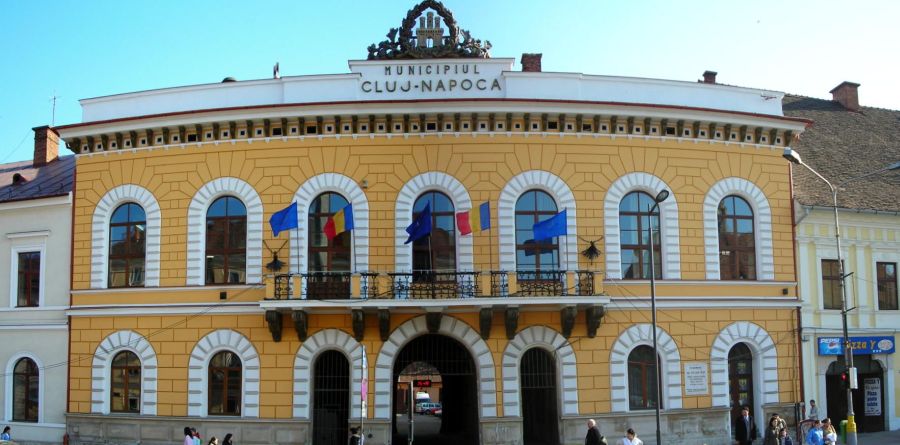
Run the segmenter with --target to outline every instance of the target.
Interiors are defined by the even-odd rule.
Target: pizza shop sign
[[[895,341],[893,336],[877,336],[857,337],[850,337],[850,343],[854,355],[865,354],[891,354],[895,352]],[[840,337],[818,337],[818,349],[819,355],[843,355],[843,339]]]

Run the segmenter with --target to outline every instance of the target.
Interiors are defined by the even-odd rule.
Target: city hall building
[[[83,122],[54,129],[76,155],[67,428],[71,443],[170,443],[181,440],[184,426],[195,426],[204,438],[232,433],[240,444],[345,444],[350,426],[362,425],[368,445],[406,442],[406,416],[417,379],[439,384],[440,433],[416,441],[454,441],[461,444],[582,443],[587,418],[595,418],[606,437],[619,438],[629,426],[653,444],[655,409],[660,407],[663,441],[673,444],[731,444],[731,424],[739,406],[750,406],[760,428],[769,413],[778,412],[793,424],[795,404],[802,400],[797,336],[799,308],[794,259],[790,167],[780,154],[810,122],[782,115],[782,93],[716,84],[714,72],[695,82],[542,72],[539,54],[523,54],[521,72],[512,58],[493,57],[489,42],[473,38],[441,3],[428,0],[411,9],[399,28],[349,62],[349,73],[278,77],[161,89],[82,100]],[[658,368],[652,346],[651,269],[656,285]],[[537,237],[536,222],[553,227]]]

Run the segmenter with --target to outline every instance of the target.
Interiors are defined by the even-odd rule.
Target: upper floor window
[[[140,205],[133,203],[127,203],[118,207],[112,215],[109,228],[109,287],[139,287],[144,285],[145,256],[146,246],[146,218],[144,210]]]
[[[12,421],[37,422],[39,410],[39,369],[35,362],[29,358],[22,358],[14,365],[13,380],[13,398]]]
[[[633,349],[629,355],[628,360],[628,375],[629,409],[634,410],[651,409],[655,409],[657,405],[658,395],[658,368],[655,363],[653,347],[642,345]]]
[[[447,195],[437,191],[429,191],[419,196],[416,200],[413,207],[413,219],[417,218],[429,203],[431,205],[432,231],[430,235],[421,238],[413,242],[413,270],[418,271],[456,271],[456,235],[455,208],[453,203]]]
[[[648,234],[648,227],[653,228],[653,237],[652,246],[654,253],[654,274],[657,279],[662,279],[662,260],[659,230],[659,208],[657,207],[651,215],[649,212],[656,202],[649,194],[639,191],[628,193],[622,200],[619,207],[621,258],[624,279],[650,279],[650,255],[651,241]]]
[[[823,259],[821,263],[822,271],[823,309],[834,309],[838,310],[842,309],[841,275],[837,260]]]
[[[720,269],[720,275],[722,280],[756,280],[756,258],[753,211],[748,202],[740,197],[732,195],[724,198],[720,203],[718,209],[718,222]]]
[[[876,265],[877,283],[878,299],[878,307],[882,310],[898,310],[898,290],[897,267],[897,263],[878,262]]]
[[[241,415],[242,390],[242,364],[238,355],[230,351],[222,351],[215,354],[209,363],[208,376],[208,415]]]
[[[206,284],[241,284],[245,282],[246,268],[247,214],[245,205],[237,198],[230,196],[225,196],[215,200],[207,211],[206,224]]]
[[[140,413],[141,387],[141,364],[136,354],[129,351],[122,351],[115,356],[111,365],[111,411],[115,412]]]
[[[324,228],[329,218],[348,205],[348,201],[338,193],[327,192],[319,195],[310,205],[308,215],[309,240],[308,251],[309,263],[308,272],[349,272],[351,268],[351,232],[347,231],[337,234],[330,242],[325,233]]]
[[[18,252],[17,303],[17,307],[37,307],[39,304],[40,288],[40,274],[41,252]]]
[[[515,208],[516,260],[517,267],[520,272],[536,272],[535,279],[541,279],[546,278],[539,276],[542,271],[547,272],[558,271],[560,263],[558,237],[535,242],[533,228],[534,224],[549,219],[558,213],[556,201],[547,193],[540,190],[528,190],[518,198]]]

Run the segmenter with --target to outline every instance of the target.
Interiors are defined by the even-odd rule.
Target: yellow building
[[[197,427],[204,437],[234,433],[238,443],[344,443],[349,426],[363,424],[368,444],[399,443],[407,434],[396,408],[398,376],[410,365],[425,362],[441,372],[443,413],[435,439],[474,443],[581,443],[586,418],[594,418],[610,439],[632,427],[653,444],[655,408],[659,402],[665,443],[730,443],[733,408],[749,404],[759,426],[771,411],[792,420],[794,404],[800,401],[796,290],[789,167],[780,152],[809,122],[782,116],[781,93],[715,84],[540,72],[540,55],[523,55],[524,71],[512,71],[514,59],[487,57],[487,48],[456,34],[457,25],[438,2],[425,2],[412,10],[397,41],[372,46],[369,61],[350,61],[350,73],[199,85],[83,100],[84,122],[55,128],[76,156],[68,432],[74,444],[94,441],[164,443],[180,440],[184,425]],[[649,273],[651,244],[656,255],[659,376],[654,365]],[[487,201],[491,228],[461,235],[457,212],[476,212]],[[274,236],[266,221],[293,202],[300,227]],[[349,204],[355,228],[327,240],[324,221]],[[566,234],[534,242],[533,224],[558,215]],[[426,204],[431,211],[431,234],[407,245],[407,227],[422,220]],[[451,35],[440,42],[411,38],[416,31],[435,34],[443,19]],[[651,214],[650,206],[661,189],[671,193]]]

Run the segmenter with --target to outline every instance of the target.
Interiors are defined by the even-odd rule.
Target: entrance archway
[[[853,405],[857,430],[862,433],[885,431],[885,411],[888,406],[885,397],[885,389],[886,381],[882,364],[870,355],[854,355],[853,359],[857,372],[858,389],[853,390]],[[840,374],[846,370],[844,356],[839,356],[829,366],[826,373],[826,383],[827,413],[834,424],[840,424],[840,420],[846,420],[847,404],[846,390],[842,388]]]
[[[443,413],[441,417],[425,414],[414,414],[415,433],[414,438],[417,445],[436,445],[451,444],[458,445],[477,444],[479,440],[478,432],[479,426],[478,410],[472,408],[478,407],[478,377],[474,360],[464,345],[455,339],[441,334],[427,334],[415,338],[407,343],[397,354],[393,366],[392,386],[394,390],[392,413],[393,443],[405,443],[408,439],[408,424],[406,418],[411,405],[403,399],[409,398],[409,388],[405,382],[402,392],[398,386],[401,373],[406,372],[407,381],[410,373],[414,373],[416,369],[426,369],[429,375],[433,375],[435,370],[440,374],[441,382],[440,401]]]
[[[520,365],[521,391],[523,426],[523,440],[525,445],[559,445],[558,424],[559,414],[557,395],[558,391],[557,386],[556,364],[553,355],[542,348],[535,347],[527,350],[523,355]]]
[[[316,358],[313,376],[313,430],[313,445],[343,445],[347,442],[348,431],[350,392],[350,367],[349,362],[342,352],[330,350],[322,353]]]
[[[737,419],[740,415],[742,408],[746,406],[750,408],[751,414],[755,417],[761,417],[762,413],[754,413],[754,390],[753,355],[746,343],[741,342],[734,345],[730,350],[728,354],[729,388],[731,415],[732,420]]]

